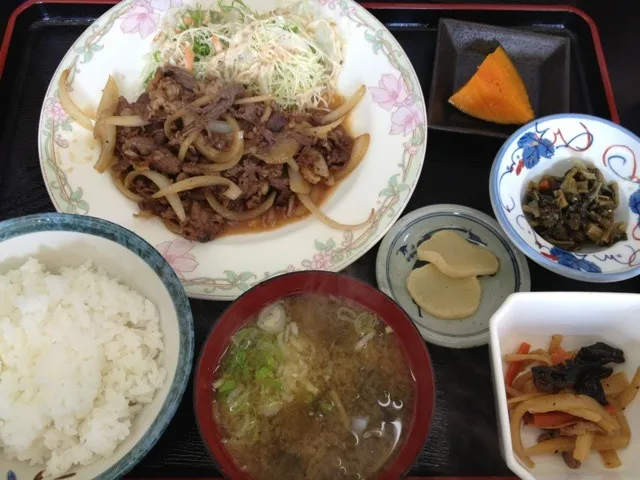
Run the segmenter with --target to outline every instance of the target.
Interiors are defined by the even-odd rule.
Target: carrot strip
[[[551,353],[551,357],[552,365],[557,365],[565,361],[571,357],[571,355],[566,351],[560,347],[556,347]]]
[[[192,49],[186,47],[184,48],[185,60],[185,69],[190,72],[193,71],[194,64],[195,58],[195,54]]]
[[[538,187],[539,190],[546,190],[550,188],[552,188],[548,179],[544,179],[539,182]]]
[[[554,428],[571,422],[578,421],[579,418],[565,412],[557,411],[550,411],[552,412],[538,413],[533,414],[533,424],[537,427],[543,429]]]

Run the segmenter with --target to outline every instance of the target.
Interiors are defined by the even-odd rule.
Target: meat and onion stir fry
[[[364,85],[334,110],[287,111],[280,108],[270,95],[248,96],[243,86],[235,83],[197,80],[190,72],[174,66],[158,67],[143,93],[132,104],[120,95],[114,80],[109,78],[97,111],[93,135],[102,143],[101,155],[95,167],[99,171],[109,171],[117,187],[124,195],[138,204],[141,217],[157,217],[173,232],[191,241],[207,242],[224,233],[226,225],[253,220],[261,221],[264,228],[273,227],[277,218],[303,217],[309,211],[326,224],[339,229],[359,228],[370,222],[371,217],[358,225],[346,225],[327,218],[316,205],[326,191],[351,172],[365,155],[369,142],[368,133],[352,139],[343,125],[346,116],[366,92]],[[72,102],[66,90],[67,71],[60,79],[61,101],[70,114],[74,113],[85,127],[93,124]]]
[[[551,244],[566,250],[577,250],[584,245],[590,243],[600,246],[609,246],[620,240],[626,240],[626,226],[624,222],[615,222],[614,212],[619,202],[617,183],[607,183],[598,168],[577,164],[561,177],[546,175],[538,182],[529,182],[523,205],[523,210],[527,219],[536,232]]]

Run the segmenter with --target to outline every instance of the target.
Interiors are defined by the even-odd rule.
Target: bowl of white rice
[[[178,407],[190,375],[194,347],[192,314],[184,289],[172,268],[154,248],[132,232],[109,222],[85,216],[48,213],[0,222],[0,478],[19,480],[71,478],[108,480],[120,478],[147,454],[163,433]]]

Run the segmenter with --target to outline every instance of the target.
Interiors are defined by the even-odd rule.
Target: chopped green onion
[[[256,373],[256,378],[260,379],[264,379],[273,377],[273,373],[272,372],[268,367],[264,366],[263,365]]]
[[[196,38],[194,43],[193,46],[193,50],[195,54],[201,57],[205,57],[211,54],[211,47],[201,39],[200,38]]]
[[[219,392],[224,393],[230,392],[234,390],[236,388],[236,384],[235,380],[231,379],[227,380],[225,380],[219,388]]]
[[[272,378],[264,378],[262,381],[266,386],[272,388],[276,390],[280,391],[284,390],[282,384],[278,381]]]
[[[332,411],[335,406],[334,403],[330,402],[322,402],[320,405],[321,409],[324,413],[328,413]]]

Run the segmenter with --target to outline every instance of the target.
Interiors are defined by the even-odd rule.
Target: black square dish
[[[517,69],[525,85],[536,118],[552,114],[570,112],[570,43],[568,38],[451,19],[441,19],[439,23],[436,54],[429,99],[428,112],[429,128],[501,137],[509,137],[520,125],[501,125],[477,119],[463,113],[448,103],[448,99],[472,77],[483,60],[500,45],[504,48]]]

